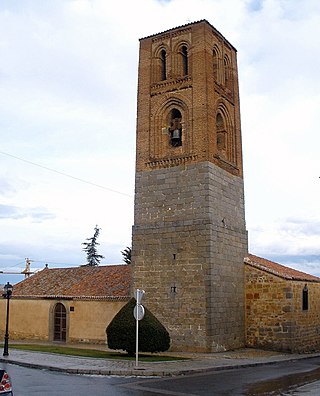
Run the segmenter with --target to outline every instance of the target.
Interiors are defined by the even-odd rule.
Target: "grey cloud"
[[[250,228],[249,232],[250,252],[305,272],[320,276],[320,247],[319,243],[320,237],[320,221],[317,219],[297,217],[287,217],[269,224],[267,228],[259,227]]]
[[[14,219],[16,220],[29,217],[35,222],[41,222],[50,219],[55,218],[55,215],[44,208],[39,207],[33,208],[21,208],[16,206],[0,204],[0,219]]]
[[[320,235],[320,221],[318,220],[314,220],[299,218],[286,218],[288,219],[284,219],[281,226],[281,230],[296,234],[296,235],[307,236],[316,235],[314,234]]]
[[[11,183],[7,182],[9,181],[2,177],[0,177],[0,187],[1,195],[6,196],[6,195],[10,195],[16,191],[16,190]]]
[[[5,219],[9,218],[18,219],[23,217],[25,217],[20,214],[19,215],[19,211],[17,207],[10,205],[4,205],[0,204],[0,217],[1,219]]]

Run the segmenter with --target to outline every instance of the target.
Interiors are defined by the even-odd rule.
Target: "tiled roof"
[[[75,267],[52,269],[46,268],[15,285],[13,291],[13,296],[48,297],[70,297],[75,298],[79,297],[120,299],[130,296],[130,287],[132,278],[130,265],[111,265],[109,266],[87,266]]]
[[[248,264],[259,269],[288,280],[308,281],[313,282],[320,282],[320,278],[312,275],[307,274],[303,272],[284,266],[266,259],[250,254],[244,260],[245,264]]]
[[[109,266],[103,266],[89,267],[87,266],[52,269],[46,268],[21,282],[15,285],[13,291],[13,296],[19,298],[25,297],[36,298],[79,298],[102,299],[125,299],[130,297],[130,289],[132,278],[132,274],[131,265],[111,265]],[[244,263],[285,279],[292,280],[316,282],[320,282],[320,278],[315,276],[304,273],[257,256],[250,254],[244,259]]]

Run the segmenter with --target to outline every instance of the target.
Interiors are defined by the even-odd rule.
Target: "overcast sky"
[[[101,229],[99,252],[106,257],[101,264],[122,263],[121,250],[131,244],[131,230],[133,219],[137,74],[139,38],[205,18],[224,35],[238,50],[238,57],[244,164],[246,215],[250,252],[306,272],[320,276],[319,146],[320,104],[320,2],[315,0],[119,0],[0,0],[0,7],[0,244],[0,270],[17,271],[24,268],[24,258],[33,259],[32,268],[71,266],[83,264],[87,260],[80,244],[93,235],[96,223]],[[0,283],[13,280],[7,275],[0,275]]]

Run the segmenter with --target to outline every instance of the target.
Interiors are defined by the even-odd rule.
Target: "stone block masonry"
[[[289,352],[311,352],[318,351],[320,347],[320,315],[318,302],[320,298],[320,282],[304,280],[285,279],[281,277],[253,267],[247,264],[245,269],[246,285],[246,334],[247,346],[257,348],[261,348],[279,350]],[[306,286],[308,290],[308,304],[307,309],[303,309],[303,291]]]
[[[243,187],[243,180],[208,162],[152,170],[148,172],[136,172],[135,223],[133,230],[133,271],[135,288],[143,288],[146,292],[146,305],[168,329],[173,341],[172,350],[209,351],[219,351],[244,346],[244,271],[243,260],[247,252],[247,234],[245,229]]]

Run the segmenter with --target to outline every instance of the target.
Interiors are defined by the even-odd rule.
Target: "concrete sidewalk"
[[[204,354],[182,353],[165,353],[166,356],[178,356],[184,360],[167,361],[163,362],[147,362],[139,361],[136,368],[136,361],[130,360],[87,358],[41,352],[36,352],[26,351],[10,348],[8,357],[1,357],[0,361],[32,368],[45,369],[67,373],[77,374],[100,375],[139,376],[172,376],[226,369],[272,364],[283,361],[290,361],[315,357],[320,357],[319,353],[311,354],[291,354],[281,353],[251,349],[244,349],[228,352]],[[87,346],[88,349],[93,349],[93,346]]]

